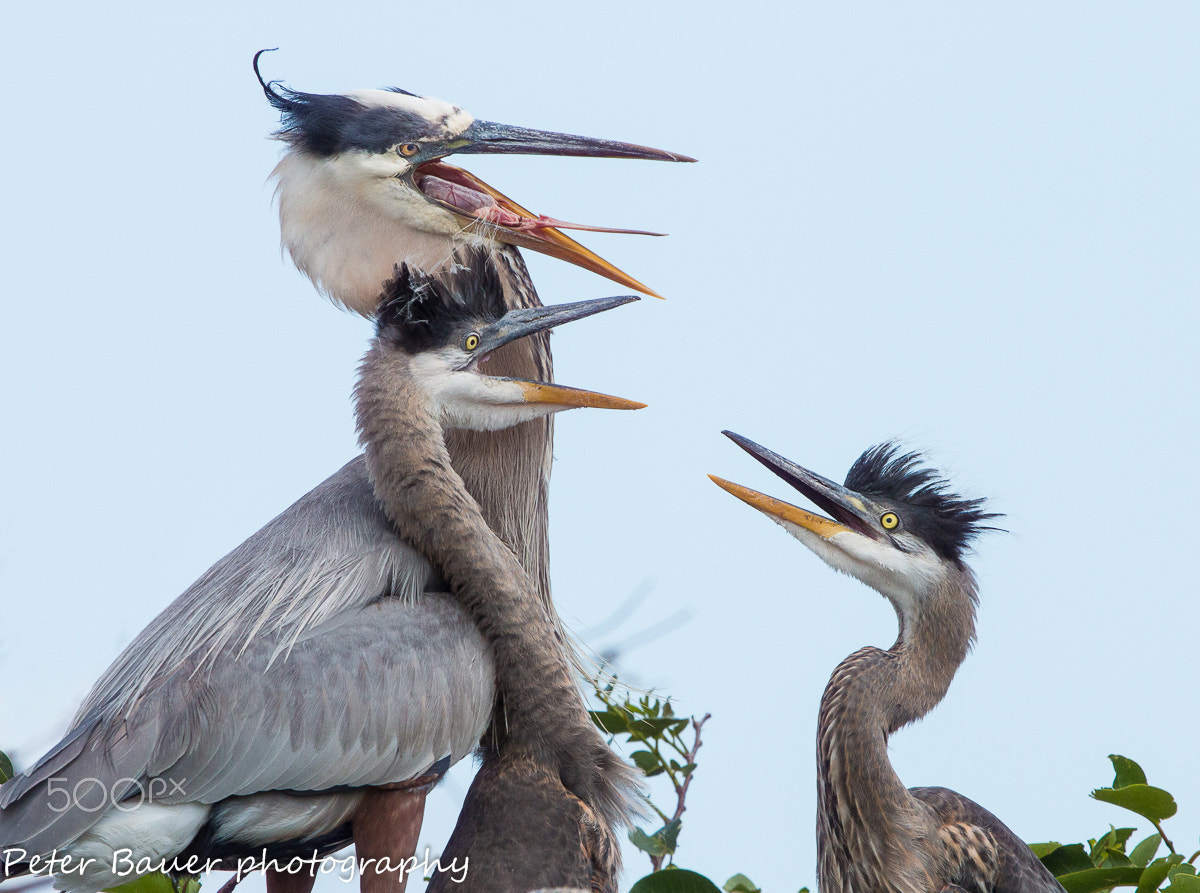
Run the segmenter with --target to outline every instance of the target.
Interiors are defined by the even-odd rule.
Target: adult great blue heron
[[[962,795],[944,788],[904,788],[886,756],[888,736],[931,711],[942,699],[974,639],[977,584],[962,555],[993,514],[983,511],[984,500],[955,496],[934,471],[921,465],[918,453],[902,453],[894,443],[871,447],[853,464],[842,486],[807,470],[741,436],[727,431],[727,436],[830,515],[826,518],[712,475],[713,482],[775,520],[830,565],[884,594],[898,614],[900,635],[889,650],[867,646],[848,657],[835,669],[822,697],[818,723],[818,874],[821,893],[940,893],[945,890],[978,893],[1048,893],[1063,889],[1022,841],[990,812]]]
[[[510,153],[691,161],[690,157],[641,146],[478,121],[465,111],[446,102],[397,90],[362,90],[344,94],[315,94],[288,89],[264,80],[258,69],[263,50],[254,56],[254,69],[268,101],[283,117],[278,136],[288,148],[275,170],[282,240],[297,267],[329,298],[363,315],[373,315],[383,286],[400,264],[440,278],[451,270],[457,245],[486,249],[498,273],[492,280],[508,308],[541,306],[517,245],[563,259],[639,291],[655,293],[563,234],[550,219],[532,214],[465,171],[441,161],[450,154]],[[455,466],[492,527],[515,551],[537,585],[546,608],[555,617],[550,595],[547,525],[548,482],[552,457],[552,422],[546,419],[496,432],[452,431],[447,442]],[[553,369],[548,339],[543,333],[499,351],[490,362],[495,373],[551,382]]]
[[[433,567],[400,536],[385,512],[380,480],[364,494],[344,468],[217,564],[144,630],[96,684],[63,740],[26,773],[0,787],[0,845],[5,877],[30,869],[29,858],[53,852],[60,858],[58,882],[68,890],[98,890],[129,879],[142,860],[180,864],[259,857],[282,859],[328,852],[356,839],[366,858],[410,856],[416,838],[358,831],[387,789],[419,790],[474,747],[493,714],[493,652]],[[630,301],[631,297],[504,313],[486,251],[460,255],[462,287],[454,295],[480,295],[441,311],[476,326],[458,345],[425,344],[409,365],[441,388],[439,424],[495,429],[576,406],[633,409],[641,404],[542,383],[490,377],[479,372],[479,360],[513,340]],[[407,439],[412,424],[377,402],[369,445]],[[364,885],[392,890],[395,876],[364,875]],[[427,516],[423,523],[435,526],[454,520]],[[563,648],[550,635],[548,648]]]

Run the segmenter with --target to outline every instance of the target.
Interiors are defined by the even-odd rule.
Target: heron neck
[[[620,766],[589,719],[565,641],[543,604],[538,590],[510,547],[492,530],[453,464],[440,426],[427,403],[411,384],[405,356],[374,345],[367,354],[356,393],[360,434],[366,448],[367,466],[377,498],[402,537],[435,564],[492,648],[502,705],[493,726],[498,750],[523,754],[553,768],[570,792],[608,815],[611,804],[625,799],[618,789],[626,783]]]
[[[445,431],[445,440],[453,465],[493,531],[511,547],[532,581],[544,608],[556,626],[562,628],[552,601],[549,571],[548,521],[548,490],[553,448],[553,415],[498,431],[486,432],[457,429]],[[546,382],[553,382],[553,366],[548,333],[538,333],[503,346],[488,358],[489,374]],[[497,246],[492,259],[501,275],[507,308],[540,307],[540,302],[519,252],[510,246]]]
[[[886,753],[889,735],[926,714],[942,700],[974,637],[974,583],[968,570],[951,571],[909,616],[901,615],[900,636],[889,650],[867,647],[843,660],[833,673],[822,697],[818,723],[818,854],[822,893],[867,889],[921,890],[920,879],[931,868],[920,859],[924,848],[913,845],[913,839],[929,833],[927,811],[909,792],[894,770]],[[886,876],[894,879],[894,886],[878,886]]]
[[[402,262],[433,276],[450,267],[456,242],[448,236],[401,225],[345,181],[341,165],[292,151],[284,155],[272,175],[277,181],[282,241],[297,267],[330,299],[365,316],[374,316],[382,288]],[[446,440],[453,463],[492,528],[515,552],[532,578],[545,608],[558,625],[550,593],[548,542],[548,482],[552,453],[552,420],[548,417],[496,432],[449,431]],[[495,352],[489,361],[494,374],[548,382],[554,380],[548,335],[544,333],[515,342]],[[506,308],[541,306],[521,256],[514,247],[496,243],[492,259],[502,281]]]

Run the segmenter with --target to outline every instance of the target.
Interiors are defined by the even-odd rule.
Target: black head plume
[[[399,108],[363,105],[350,97],[338,94],[313,94],[293,90],[282,85],[280,81],[265,81],[259,69],[259,58],[265,53],[278,48],[258,50],[253,59],[254,71],[268,101],[281,115],[281,127],[274,135],[295,147],[318,156],[331,156],[352,150],[383,153],[401,141],[414,139],[431,131],[430,123],[418,114]],[[407,93],[394,87],[390,92]]]
[[[403,266],[396,267],[396,276],[386,284],[380,299],[377,321],[377,333],[380,338],[413,353],[440,347],[447,343],[457,329],[468,320],[490,322],[499,319],[506,311],[500,279],[489,251],[483,248],[459,248],[455,252],[452,266],[436,278]]]
[[[922,465],[922,456],[916,452],[902,453],[899,444],[886,442],[868,449],[856,460],[847,474],[844,485],[849,489],[882,502],[893,504],[903,512],[905,527],[925,541],[941,558],[960,563],[963,554],[981,532],[996,529],[979,523],[1003,515],[982,511],[987,500],[963,498],[950,491],[948,482],[935,470]]]

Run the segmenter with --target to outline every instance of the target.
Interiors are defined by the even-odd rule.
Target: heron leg
[[[423,786],[414,790],[371,789],[365,795],[352,821],[353,834],[360,875],[360,893],[404,893],[408,872],[416,863],[415,855],[429,786]]]

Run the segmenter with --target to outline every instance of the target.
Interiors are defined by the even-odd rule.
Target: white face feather
[[[288,152],[275,169],[282,241],[296,266],[311,279],[323,294],[364,315],[373,315],[383,283],[393,277],[395,264],[401,260],[424,272],[437,272],[450,262],[454,246],[452,238],[462,227],[453,214],[431,203],[394,176],[407,170],[408,162],[395,154],[350,153],[322,160],[302,153]]]
[[[425,393],[444,427],[475,430],[499,430],[572,407],[543,403],[526,403],[522,386],[516,381],[489,377],[472,370],[459,368],[468,360],[465,352],[452,346],[421,353],[412,358],[410,367],[413,378]]]
[[[399,178],[411,173],[412,163],[395,151],[378,152],[350,151],[322,159],[303,152],[288,151],[272,173],[277,182],[282,243],[296,265],[326,296],[364,315],[372,315],[382,286],[393,274],[395,264],[401,262],[427,273],[439,272],[449,261],[456,240],[461,241],[463,223],[458,217],[421,195],[411,184]],[[434,128],[433,139],[454,139],[475,121],[470,114],[442,100],[411,96],[383,90],[360,90],[346,95],[365,106],[400,108],[423,117]]]
[[[402,109],[420,116],[441,131],[438,138],[452,138],[458,136],[475,120],[471,114],[448,102],[430,97],[421,97],[377,89],[364,89],[349,92],[345,95],[364,106]]]
[[[946,574],[945,564],[927,547],[910,537],[906,545],[915,551],[906,552],[851,530],[837,532],[826,538],[790,521],[774,518],[778,523],[831,567],[856,579],[887,597],[902,616],[911,616],[917,604]]]

